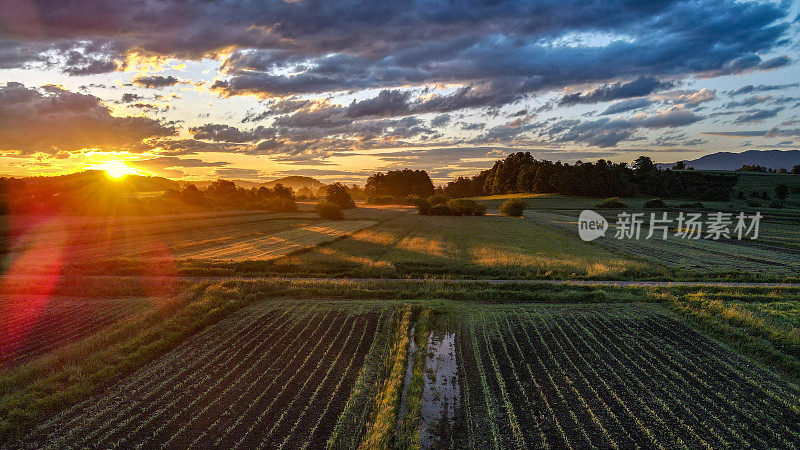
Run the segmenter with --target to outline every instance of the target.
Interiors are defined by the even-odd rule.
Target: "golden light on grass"
[[[122,162],[118,161],[109,161],[97,166],[97,168],[105,171],[107,176],[113,180],[121,180],[127,176],[136,172],[135,168],[129,166]]]

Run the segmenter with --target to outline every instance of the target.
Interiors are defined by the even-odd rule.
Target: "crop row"
[[[456,337],[465,425],[470,446],[500,448],[517,447],[583,448],[593,446],[617,448],[725,446],[788,447],[800,440],[800,418],[797,388],[734,355],[673,319],[658,315],[637,318],[585,313],[536,313],[520,310],[513,314],[505,312],[473,313],[462,324]]]
[[[79,301],[43,296],[32,296],[20,295],[7,298],[0,303],[0,369],[21,363],[46,353],[54,349],[86,337],[102,328],[146,307],[146,301],[138,298],[111,300],[93,300]]]
[[[377,310],[351,311],[303,306],[279,307],[261,305],[240,312],[191,338],[171,352],[117,383],[103,394],[74,406],[38,426],[25,442],[28,446],[78,447],[89,446],[112,447],[137,445],[179,448],[188,447],[319,447],[325,445],[349,399],[377,333],[390,316]]]

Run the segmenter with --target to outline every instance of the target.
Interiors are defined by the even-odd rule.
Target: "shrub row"
[[[433,199],[434,196],[429,199],[416,199],[414,203],[421,215],[454,216],[480,216],[485,214],[487,210],[486,205],[470,199],[452,199],[448,200],[444,203],[438,202],[441,199]],[[438,203],[432,204],[431,199]]]

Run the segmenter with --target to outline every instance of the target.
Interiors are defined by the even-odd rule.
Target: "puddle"
[[[452,435],[452,430],[460,397],[457,372],[457,365],[455,349],[455,333],[436,334],[431,332],[428,342],[422,402],[420,438],[422,449],[448,445],[440,441]]]

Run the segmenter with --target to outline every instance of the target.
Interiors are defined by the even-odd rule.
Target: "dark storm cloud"
[[[592,91],[584,93],[580,92],[566,95],[559,101],[559,105],[571,105],[581,103],[593,103],[609,101],[620,99],[645,96],[657,91],[667,89],[675,85],[671,82],[661,81],[652,77],[641,77],[624,84],[619,82],[609,85],[602,86]]]
[[[136,85],[148,88],[160,88],[172,86],[176,85],[181,81],[176,78],[177,77],[171,76],[151,75],[153,76],[139,76],[133,79],[133,83]]]
[[[0,150],[20,152],[26,154],[39,152],[54,153],[61,151],[73,151],[85,148],[98,148],[112,150],[142,151],[147,148],[141,143],[144,139],[175,135],[174,127],[146,117],[112,117],[110,110],[95,96],[68,91],[54,86],[44,86],[38,89],[26,88],[23,84],[10,82],[0,88]]]

